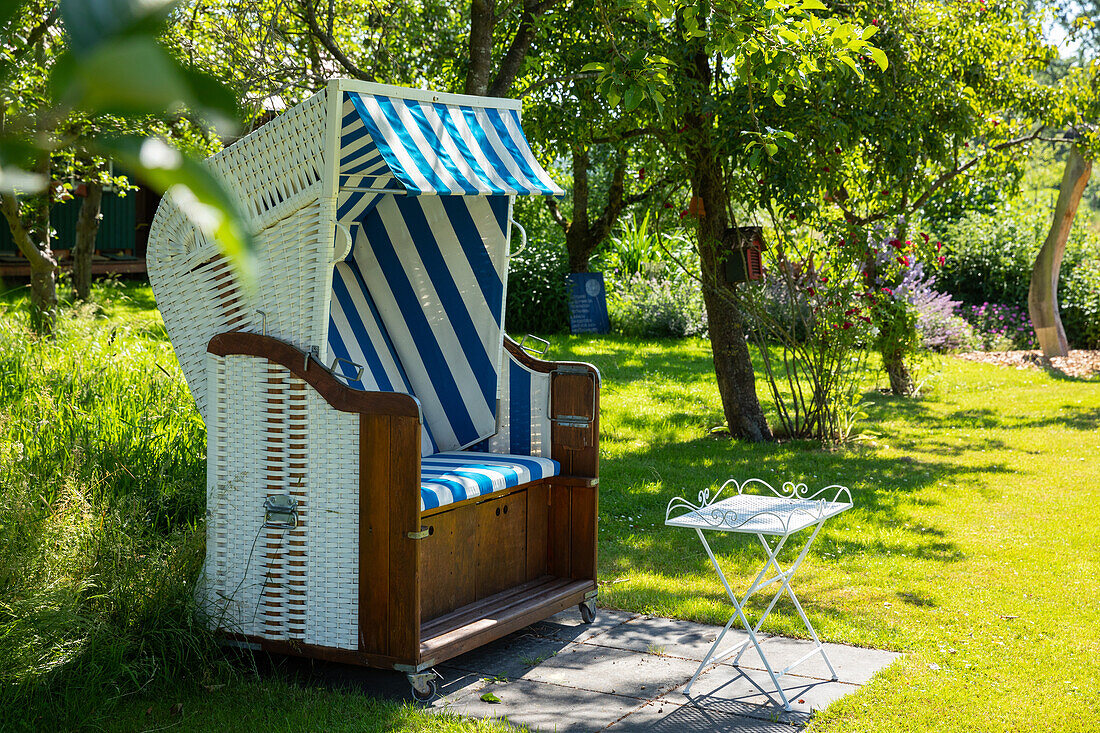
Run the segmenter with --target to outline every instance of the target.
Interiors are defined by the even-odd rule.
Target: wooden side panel
[[[571,524],[570,528],[571,540],[571,576],[575,579],[596,579],[597,543],[598,491],[595,487],[574,487],[569,490],[571,495]]]
[[[388,459],[390,448],[390,418],[363,415],[360,419],[360,455],[359,596],[360,615],[359,628],[359,649],[363,652],[383,655],[388,654],[389,596],[389,556],[390,510],[389,505],[390,465]]]
[[[420,530],[420,428],[418,420],[406,418],[392,417],[390,460],[392,464],[390,512],[389,643],[389,655],[419,664],[420,641],[419,637],[420,625],[419,541],[409,538],[408,533]]]
[[[526,573],[527,545],[526,541],[527,519],[527,492],[521,492],[475,505],[477,541],[476,555],[477,561],[477,598],[483,598],[524,582]]]
[[[548,511],[548,549],[547,558],[549,575],[559,577],[571,577],[571,573],[570,488],[552,484],[550,488],[550,495]]]
[[[360,435],[360,652],[393,657],[407,664],[417,664],[419,651],[420,606],[418,574],[419,566],[419,545],[406,534],[419,529],[419,497],[420,429],[417,419],[396,416],[362,415]]]
[[[467,506],[420,520],[430,533],[428,537],[420,541],[421,618],[424,623],[476,600],[475,572],[476,568],[476,557],[472,550],[472,544],[476,537],[476,507]]]
[[[549,506],[550,488],[545,482],[529,487],[527,494],[527,539],[526,580],[532,580],[547,574]]]

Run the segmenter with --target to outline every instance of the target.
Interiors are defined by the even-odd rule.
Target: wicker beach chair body
[[[588,364],[545,362],[531,357],[503,332],[512,203],[516,195],[560,195],[560,190],[535,160],[519,126],[518,103],[339,80],[211,158],[210,167],[237,197],[255,237],[255,280],[250,287],[240,282],[215,241],[207,241],[184,214],[186,198],[166,196],[150,229],[149,274],[174,349],[208,429],[207,559],[202,592],[215,627],[233,639],[271,650],[400,669],[412,674],[575,604],[590,618],[595,585],[599,374]]]

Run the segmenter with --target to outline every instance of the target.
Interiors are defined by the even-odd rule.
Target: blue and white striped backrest
[[[344,376],[348,384],[355,389],[397,392],[415,394],[405,372],[398,361],[396,351],[383,325],[377,309],[363,282],[363,278],[356,261],[349,260],[336,265],[333,276],[333,295],[330,305],[330,319],[328,339],[329,352],[333,358],[345,360],[337,363],[336,371]],[[421,455],[426,456],[438,452],[426,420],[421,432]],[[346,362],[351,362],[363,368],[362,378],[356,380],[357,369]]]
[[[357,309],[372,302],[414,395],[421,401],[424,418],[438,451],[459,450],[495,433],[498,388],[503,334],[504,285],[511,200],[506,196],[385,196],[366,216],[354,233],[354,243],[346,265],[357,277],[340,279],[349,289],[358,287],[364,295]]]

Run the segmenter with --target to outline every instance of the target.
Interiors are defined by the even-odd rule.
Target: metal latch
[[[298,503],[293,497],[284,494],[266,497],[264,504],[265,516],[264,527],[271,528],[295,528],[299,525],[297,511]]]
[[[552,421],[562,427],[586,428],[591,424],[592,419],[584,416],[568,415],[553,416]]]
[[[428,527],[422,525],[419,531],[411,531],[406,534],[411,539],[417,540],[418,539],[423,539],[429,537],[430,531]]]

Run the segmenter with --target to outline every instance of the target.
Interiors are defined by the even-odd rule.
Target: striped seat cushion
[[[561,465],[553,459],[503,454],[484,453],[465,451],[456,451],[436,454],[422,459],[421,470],[421,510],[432,509],[477,496],[485,495],[558,474]]]

